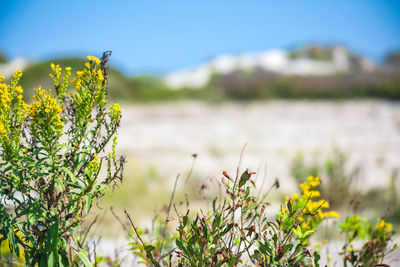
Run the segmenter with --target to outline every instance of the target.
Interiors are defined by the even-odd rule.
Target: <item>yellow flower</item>
[[[0,122],[0,134],[3,138],[7,133],[7,131],[3,124],[3,123]]]
[[[61,121],[61,116],[62,108],[52,96],[40,87],[35,89],[36,95],[34,96],[35,102],[31,103],[28,109],[28,113],[32,120],[31,121],[32,125],[36,124],[34,123],[52,125],[59,129],[62,129],[63,125]]]
[[[97,74],[98,77],[100,81],[103,81],[104,79],[102,72],[100,69],[98,69]]]
[[[116,123],[118,122],[121,116],[122,111],[121,113],[120,105],[117,103],[112,103],[114,104],[110,107],[109,111],[110,109],[110,117],[113,122]]]
[[[378,224],[376,226],[376,230],[378,231],[382,231],[387,233],[392,231],[393,227],[391,223],[386,223],[385,220],[381,219],[379,219]]]
[[[333,217],[338,218],[340,217],[339,213],[338,213],[334,211],[330,211],[323,213],[324,215],[324,217]]]
[[[321,195],[320,191],[314,189],[320,185],[321,178],[317,176],[318,177],[308,176],[306,182],[300,184],[301,192],[302,190],[301,196],[293,193],[293,205],[298,209],[303,209],[304,206],[304,212],[315,214],[301,219],[305,221],[302,226],[303,229],[314,228],[320,224],[323,219],[330,217],[339,217],[338,213],[334,211],[329,211],[325,212],[324,210],[330,207],[329,203],[323,199],[318,199]]]
[[[100,63],[100,59],[96,58],[98,57],[91,56],[87,56],[87,58],[88,60],[93,62],[97,65],[101,64]]]

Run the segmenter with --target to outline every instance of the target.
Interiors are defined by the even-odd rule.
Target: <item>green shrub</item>
[[[313,236],[319,229],[320,224],[327,219],[340,217],[338,213],[330,209],[329,204],[323,197],[318,189],[321,181],[320,177],[309,176],[306,181],[300,184],[300,193],[285,198],[285,202],[280,206],[280,211],[274,215],[268,203],[264,201],[272,188],[279,187],[279,181],[275,182],[265,195],[257,196],[252,178],[253,172],[245,171],[240,177],[232,178],[228,173],[224,172],[221,184],[226,192],[226,197],[222,199],[215,198],[210,204],[212,208],[207,211],[200,210],[196,212],[182,211],[172,203],[172,196],[170,206],[174,207],[176,217],[168,213],[165,221],[160,220],[159,215],[153,223],[153,231],[138,229],[133,223],[131,217],[127,214],[133,229],[129,230],[130,248],[140,259],[141,263],[158,266],[320,266],[320,250],[326,242],[318,243],[313,242]],[[376,227],[372,228],[366,219],[356,215],[348,218],[339,227],[345,239],[343,248],[340,254],[343,258],[343,266],[372,266],[383,263],[387,255],[397,248],[397,244],[391,247],[390,242],[394,233],[391,224],[379,219]],[[167,227],[175,223],[176,230],[166,235]]]
[[[329,206],[326,201],[320,198],[319,192],[314,189],[319,183],[319,177],[310,177],[301,187],[302,192],[300,196],[294,195],[292,199],[288,197],[275,218],[268,216],[268,203],[263,201],[266,196],[256,197],[254,184],[251,178],[254,173],[247,170],[240,177],[232,178],[226,171],[221,181],[227,197],[223,199],[216,198],[212,202],[212,209],[206,212],[200,211],[193,215],[189,210],[181,213],[175,208],[177,219],[168,217],[167,222],[173,220],[177,222],[176,231],[169,236],[153,236],[146,243],[141,237],[142,235],[132,223],[134,229],[131,233],[132,242],[131,249],[142,258],[143,262],[166,266],[173,263],[179,266],[235,266],[239,264],[249,264],[259,266],[317,266],[320,258],[319,251],[311,249],[310,239],[320,223],[328,218],[339,217],[335,211],[325,211]],[[163,253],[160,240],[173,237],[174,246]],[[275,182],[273,187],[278,187],[280,182]],[[173,261],[172,254],[176,255],[177,259]]]
[[[118,104],[114,103],[107,109],[106,104],[108,73],[107,62],[109,54],[105,53],[101,61],[95,57],[89,57],[84,69],[78,72],[72,82],[76,92],[66,93],[70,82],[71,68],[67,67],[63,72],[59,65],[50,65],[53,71],[50,75],[54,83],[54,90],[47,91],[38,87],[33,101],[29,106],[24,102],[21,87],[17,85],[22,73],[17,70],[9,84],[3,83],[4,78],[0,76],[0,193],[2,201],[0,205],[0,243],[7,242],[12,254],[18,258],[23,254],[27,266],[71,266],[75,263],[90,265],[84,246],[84,239],[75,234],[75,230],[81,225],[83,219],[90,211],[94,201],[102,196],[107,188],[122,178],[123,158],[117,159],[115,148],[117,143],[116,131],[120,123],[121,111]],[[100,174],[105,165],[106,177],[102,180]],[[106,145],[112,142],[111,148],[107,147],[111,152],[106,152]]]

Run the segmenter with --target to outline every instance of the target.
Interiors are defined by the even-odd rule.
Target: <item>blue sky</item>
[[[322,44],[341,43],[356,52],[380,61],[386,52],[400,48],[400,1],[367,0],[301,1],[288,0],[272,1],[237,1],[233,0],[207,1],[154,1],[150,0],[136,1],[34,1],[0,0],[0,50],[6,53],[9,58],[23,56],[35,60],[47,59],[52,57],[73,55],[82,56],[89,54],[100,56],[104,50],[113,50],[112,62],[127,73],[151,72],[161,73],[200,63],[222,53],[238,53],[276,48],[290,49],[294,46],[317,42]]]

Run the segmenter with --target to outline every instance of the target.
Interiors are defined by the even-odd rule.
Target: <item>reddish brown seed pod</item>
[[[223,175],[228,179],[231,181],[233,181],[233,180],[229,174],[225,171],[223,171]]]
[[[260,214],[263,215],[265,210],[265,205],[262,205],[261,209]]]

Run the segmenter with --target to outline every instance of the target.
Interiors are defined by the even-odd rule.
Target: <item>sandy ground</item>
[[[297,152],[301,151],[308,160],[324,160],[335,146],[348,154],[350,167],[358,166],[362,167],[362,178],[358,185],[365,187],[371,187],[386,184],[393,170],[400,167],[400,102],[374,101],[345,101],[341,102],[321,101],[277,101],[247,104],[231,103],[216,105],[192,102],[183,102],[153,105],[136,105],[123,107],[123,117],[119,137],[120,151],[127,156],[129,161],[145,165],[154,165],[161,172],[172,177],[178,172],[187,171],[190,167],[193,153],[199,154],[194,171],[201,176],[219,176],[224,169],[235,173],[241,149],[246,142],[247,144],[241,167],[256,170],[260,165],[267,164],[267,179],[271,180],[278,176],[289,189],[292,185],[290,177],[290,164]]]

